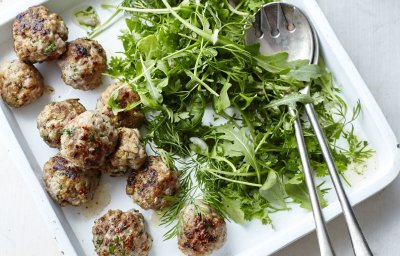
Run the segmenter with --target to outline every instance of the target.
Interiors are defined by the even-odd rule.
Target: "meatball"
[[[180,211],[179,218],[181,224],[178,231],[178,245],[180,250],[186,255],[194,256],[209,255],[215,250],[220,249],[226,240],[226,224],[223,218],[215,212],[215,210],[201,202],[199,200],[193,204],[188,205]]]
[[[59,102],[53,102],[45,106],[43,110],[40,113],[37,119],[37,127],[39,131],[40,135],[43,139],[50,147],[59,148],[60,146],[60,140],[65,126],[73,119],[77,116],[86,111],[85,107],[80,103],[78,99],[69,99]]]
[[[110,210],[104,215],[96,220],[92,229],[93,241],[97,255],[103,256],[114,255],[137,255],[143,256],[148,255],[152,244],[152,239],[146,231],[143,215],[136,210],[132,210],[125,212],[118,210]]]
[[[96,88],[102,83],[102,75],[107,69],[107,60],[105,51],[101,45],[97,41],[85,38],[79,38],[67,44],[68,45],[68,49],[62,56],[58,63],[62,73],[61,77],[66,84],[72,86],[73,88],[88,91]]]
[[[25,11],[17,15],[16,19],[14,20],[13,27],[14,49],[17,55],[23,62],[34,63],[52,60],[59,58],[66,50],[67,46],[66,41],[68,38],[68,29],[60,15],[53,13],[49,14],[49,10],[45,7],[40,5],[31,7]]]
[[[103,165],[105,162],[106,157],[112,153],[116,145],[118,137],[118,133],[117,129],[113,127],[108,117],[94,111],[86,111],[75,118],[65,126],[64,131],[61,137],[61,155],[75,163],[76,165],[88,168],[97,168]]]
[[[110,156],[109,161],[105,170],[112,176],[121,176],[125,174],[130,170],[137,170],[143,165],[146,160],[147,156],[146,152],[140,140],[141,138],[140,133],[138,129],[124,128],[118,128],[118,133],[119,137],[116,151]]]
[[[150,156],[146,164],[137,174],[133,171],[128,180],[126,189],[126,193],[131,196],[136,203],[144,209],[162,209],[170,206],[172,202],[165,197],[168,196],[173,196],[178,192],[179,186],[179,181],[177,172],[168,168],[166,164],[162,161],[161,157],[155,156]]]
[[[109,105],[109,101],[112,95],[115,103],[118,108],[124,109],[137,103],[140,99],[138,94],[134,91],[128,85],[120,83],[114,83],[109,86],[102,94],[100,98],[98,99],[96,107],[98,111],[110,117],[116,127],[126,127],[135,128],[140,127],[144,119],[144,115],[137,107],[127,110],[119,112],[115,115]]]
[[[98,186],[101,174],[98,170],[90,169],[84,169],[75,165],[58,154],[55,156],[50,158],[45,164],[43,178],[46,189],[52,198],[61,206],[71,205],[78,206],[92,199],[94,191]]]
[[[8,105],[12,107],[19,108],[29,104],[35,101],[43,95],[44,89],[44,83],[42,75],[39,72],[33,65],[24,63],[24,62],[18,60],[14,60],[9,62],[3,63],[0,67],[0,87],[1,95],[3,99]]]

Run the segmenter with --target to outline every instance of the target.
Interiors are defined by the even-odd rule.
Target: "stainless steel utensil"
[[[251,44],[260,43],[260,51],[262,54],[269,55],[280,52],[288,52],[290,60],[308,59],[312,65],[318,63],[319,49],[318,38],[316,32],[303,12],[296,7],[286,3],[279,3],[275,2],[264,5],[256,15],[256,19],[252,27],[246,33],[246,43]],[[320,125],[312,104],[305,104],[305,109],[318,141],[323,155],[328,167],[329,172],[339,199],[348,228],[354,252],[356,256],[372,255],[371,251],[356,219],[344,190],[327,141]],[[310,165],[300,120],[298,117],[294,123],[294,129],[299,153],[305,175],[305,179],[311,202],[316,228],[321,255],[335,255],[325,226],[325,222],[315,188],[312,171]],[[305,94],[310,94],[310,84],[300,91]],[[293,116],[297,115],[295,109],[289,107],[289,111]]]

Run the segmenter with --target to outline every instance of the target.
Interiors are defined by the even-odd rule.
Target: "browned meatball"
[[[68,30],[63,20],[60,15],[53,13],[49,14],[49,10],[40,4],[39,6],[32,6],[22,13],[18,14],[13,24],[13,28],[14,48],[16,53],[21,60],[25,62],[33,63],[46,61],[56,59],[66,51],[66,41],[68,38]]]
[[[42,75],[39,72],[33,65],[25,63],[19,60],[14,60],[9,62],[3,63],[0,67],[0,85],[1,95],[4,101],[10,106],[17,108],[22,107],[31,103],[35,101],[43,95],[44,89],[44,84]]]
[[[196,256],[211,255],[213,251],[220,249],[226,240],[226,224],[223,218],[215,212],[215,210],[201,202],[199,200],[193,204],[188,205],[180,211],[179,218],[180,225],[178,233],[178,244],[179,248],[185,255]]]
[[[66,126],[65,126],[63,134],[61,137],[61,155],[75,163],[76,165],[88,168],[97,168],[103,166],[107,157],[114,151],[118,137],[118,132],[111,123],[109,117],[94,111],[86,111],[75,118]]]
[[[137,103],[140,99],[138,94],[131,88],[128,85],[120,83],[114,83],[109,86],[102,94],[100,98],[98,99],[96,109],[102,113],[110,117],[116,127],[126,127],[135,128],[140,127],[144,119],[144,114],[140,111],[139,107],[135,107],[131,109],[114,114],[111,107],[109,105],[110,98],[113,96],[113,100],[116,106],[121,109],[124,109]]]
[[[145,165],[137,174],[133,171],[128,180],[126,189],[126,193],[131,196],[136,203],[144,209],[162,209],[171,205],[171,201],[166,198],[168,196],[173,196],[178,192],[179,186],[179,181],[177,172],[168,168],[161,158],[157,156],[149,156]]]
[[[143,215],[136,210],[132,210],[125,212],[118,210],[110,210],[104,215],[96,220],[92,229],[93,241],[97,255],[101,256],[116,255],[144,256],[149,255],[152,243],[152,239],[146,231]]]
[[[60,102],[53,102],[45,106],[43,110],[40,113],[37,119],[37,127],[39,131],[40,135],[47,144],[51,147],[60,148],[60,140],[65,126],[73,119],[80,114],[86,111],[85,107],[80,103],[79,104],[79,99],[68,99]]]
[[[118,128],[119,137],[117,146],[116,151],[112,154],[108,160],[108,163],[105,169],[106,172],[112,176],[121,176],[125,174],[130,170],[137,170],[143,165],[146,160],[147,156],[146,152],[140,140],[141,138],[140,133],[138,129],[124,128]]]
[[[107,69],[107,60],[105,51],[101,45],[97,41],[86,38],[79,38],[70,42],[69,41],[67,51],[63,54],[58,64],[61,70],[63,80],[66,84],[71,86],[76,89],[85,90],[91,90],[96,88],[102,83],[102,75]]]
[[[58,154],[56,156],[52,157],[45,163],[43,177],[47,191],[54,200],[57,201],[60,206],[64,206],[69,205],[78,206],[92,199],[94,191],[98,185],[101,174],[98,170],[88,169],[84,169],[75,165]]]

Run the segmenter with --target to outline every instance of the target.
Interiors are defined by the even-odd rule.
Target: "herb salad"
[[[258,45],[244,46],[244,31],[250,26],[254,14],[265,1],[235,1],[235,8],[226,0],[195,1],[139,0],[127,0],[118,6],[105,5],[127,14],[126,28],[119,37],[124,47],[123,56],[115,56],[111,59],[108,75],[124,82],[139,94],[141,103],[146,113],[146,124],[147,134],[144,141],[172,165],[176,165],[180,175],[180,195],[168,199],[175,203],[162,213],[162,223],[168,225],[174,222],[180,210],[187,204],[200,197],[225,217],[237,223],[257,219],[265,224],[272,223],[269,214],[281,210],[288,210],[294,202],[305,208],[310,208],[292,126],[294,119],[287,111],[287,106],[297,106],[298,113],[302,113],[301,103],[313,103],[330,144],[337,167],[342,174],[352,163],[361,163],[371,156],[372,152],[367,143],[356,136],[352,123],[361,112],[360,104],[350,111],[339,94],[339,89],[334,85],[332,76],[321,59],[319,65],[310,65],[305,61],[288,62],[286,52],[264,57],[258,52]],[[324,176],[328,174],[319,146],[309,125],[303,124],[310,161],[317,176]],[[311,97],[298,92],[308,81],[313,83]],[[111,97],[109,104],[115,113],[131,109],[134,105],[121,109]],[[317,188],[323,205],[327,205],[323,197],[328,189],[321,184]],[[176,224],[165,236],[170,238],[176,235]]]

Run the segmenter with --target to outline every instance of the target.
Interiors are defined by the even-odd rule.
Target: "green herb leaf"
[[[283,98],[277,99],[272,101],[264,107],[267,108],[275,108],[283,105],[293,107],[297,106],[296,105],[296,103],[302,103],[304,104],[309,103],[313,103],[313,98],[308,95],[300,93],[292,93],[292,94],[284,96]]]
[[[214,107],[217,114],[222,112],[223,111],[227,108],[231,106],[230,100],[228,95],[228,91],[232,84],[225,82],[219,96],[214,96]]]
[[[114,244],[110,244],[108,248],[109,253],[112,255],[116,254],[115,253],[115,245]]]
[[[266,199],[273,206],[279,208],[285,209],[287,208],[285,200],[286,194],[285,190],[283,186],[279,180],[278,174],[274,171],[270,171],[266,180],[263,185],[260,189],[260,193],[262,197]]]
[[[285,75],[292,78],[298,81],[310,82],[312,79],[316,79],[322,76],[324,73],[322,68],[316,65],[303,65],[299,67],[290,71]]]
[[[260,178],[259,174],[260,170],[255,154],[255,150],[254,143],[244,129],[237,129],[229,125],[221,126],[216,128],[216,133],[220,135],[220,139],[228,140],[232,142],[232,146],[231,151],[238,153],[240,152],[244,157],[246,162],[250,164],[254,169],[257,173],[258,178]],[[230,154],[229,152],[225,152],[225,154]]]
[[[86,29],[92,30],[99,26],[100,24],[100,19],[96,11],[92,6],[88,6],[88,7],[79,10],[74,13],[73,17],[73,21],[77,24]]]
[[[160,52],[161,48],[157,41],[157,38],[154,36],[156,35],[149,35],[143,38],[138,41],[137,46],[142,55],[144,55],[145,56],[147,60],[160,57]]]
[[[57,48],[54,42],[51,42],[45,49],[44,51],[46,55],[47,54],[54,52]]]
[[[223,201],[222,203],[224,211],[228,217],[234,221],[236,223],[240,224],[244,223],[245,219],[244,218],[244,213],[241,209],[241,204],[239,200],[237,199],[231,199],[225,196],[222,196]]]

